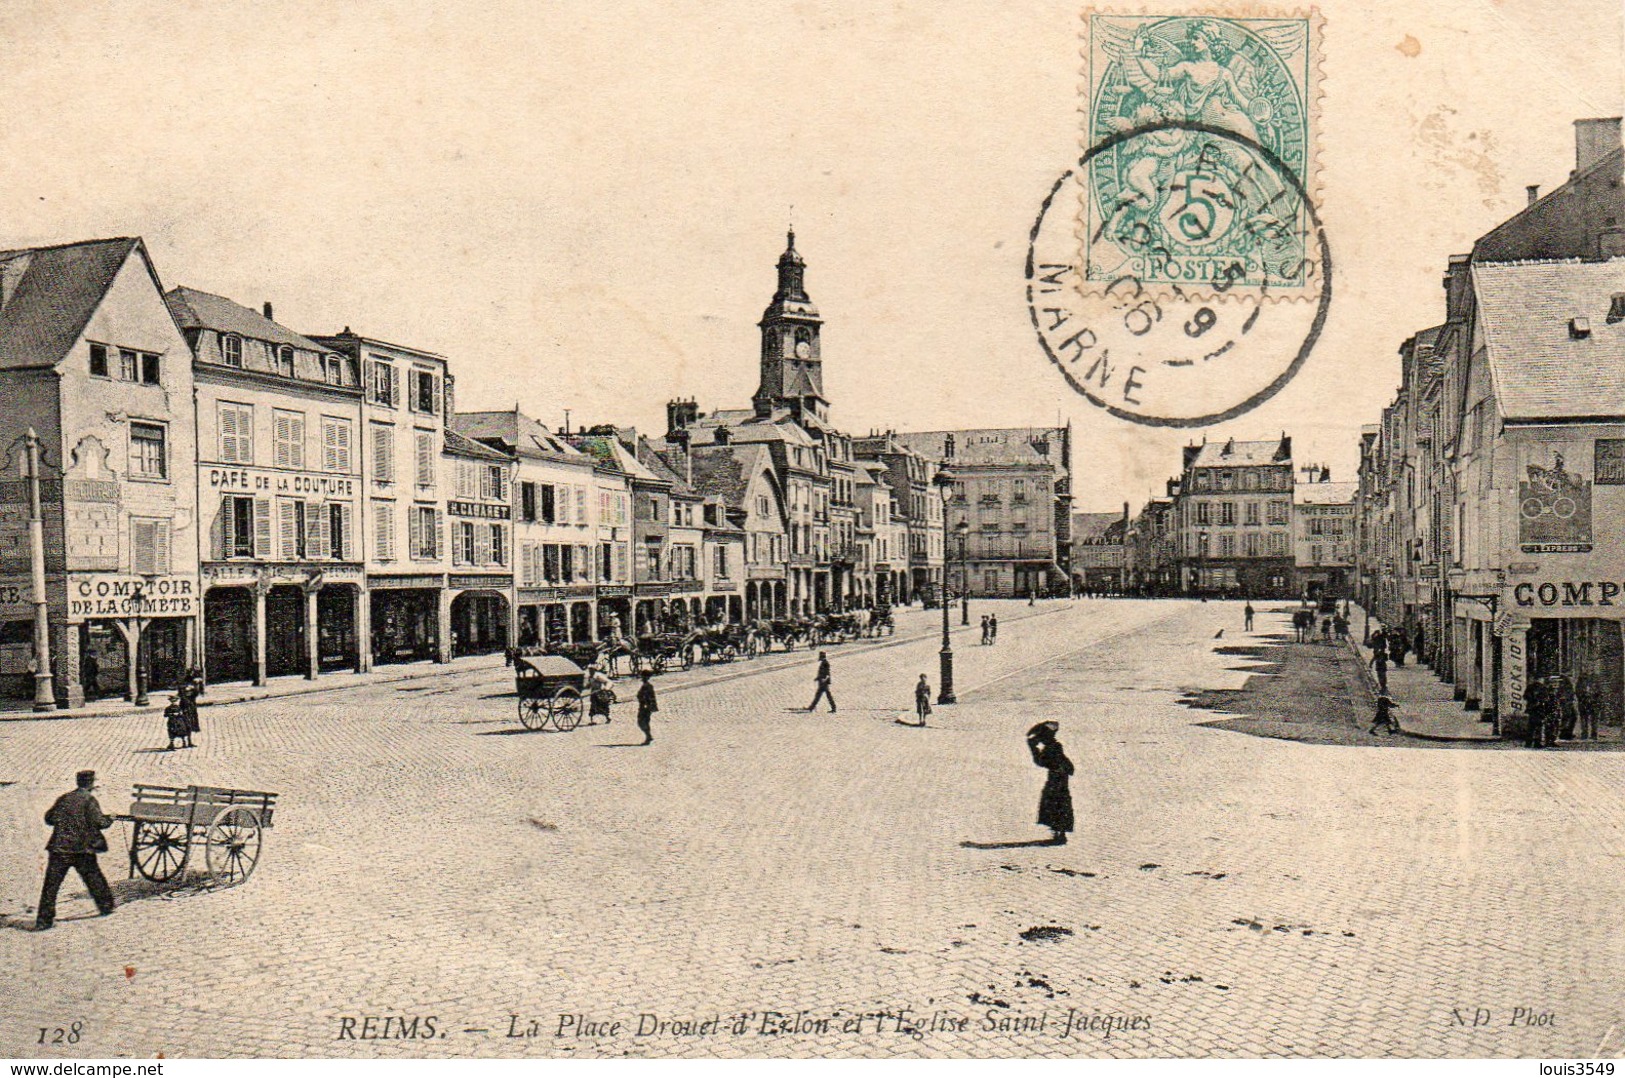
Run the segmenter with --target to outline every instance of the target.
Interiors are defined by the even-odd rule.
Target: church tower
[[[778,287],[759,324],[761,332],[760,386],[752,399],[757,416],[767,417],[777,407],[791,408],[799,420],[808,417],[821,422],[827,420],[828,401],[823,396],[820,333],[822,319],[804,288],[805,262],[795,247],[793,230],[789,231],[787,247],[777,263]]]

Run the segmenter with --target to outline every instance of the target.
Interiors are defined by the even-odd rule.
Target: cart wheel
[[[225,885],[235,885],[247,879],[257,865],[262,843],[262,830],[258,813],[253,809],[242,805],[224,807],[216,816],[206,832],[206,856],[208,869],[211,875]]]
[[[130,854],[133,867],[146,879],[158,883],[168,882],[183,871],[188,859],[188,828],[179,822],[136,820],[132,834]]]
[[[582,718],[583,706],[581,693],[575,688],[567,686],[557,690],[546,702],[549,714],[556,727],[562,731],[570,731],[578,726]]]
[[[523,726],[529,730],[535,730],[544,726],[546,722],[546,717],[542,712],[542,704],[540,700],[534,697],[521,697],[518,703],[518,715]]]
[[[666,667],[666,660],[664,654],[656,654],[651,661],[651,666],[654,674],[664,674]]]

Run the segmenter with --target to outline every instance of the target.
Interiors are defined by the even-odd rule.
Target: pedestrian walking
[[[612,722],[611,707],[615,700],[611,679],[601,659],[592,661],[588,669],[588,684],[590,697],[589,723],[594,721],[601,716],[607,724]]]
[[[1376,734],[1379,727],[1384,729],[1384,736],[1390,736],[1394,733],[1401,732],[1393,714],[1397,706],[1390,696],[1385,693],[1378,696],[1374,719],[1369,731],[1372,736]]]
[[[1380,648],[1374,650],[1371,665],[1376,675],[1380,692],[1386,694],[1388,690],[1387,677],[1388,657],[1385,649]]]
[[[989,643],[996,645],[997,634],[998,630],[998,622],[996,614],[989,616]]]
[[[989,615],[982,615],[980,620],[981,628],[981,645],[985,646],[991,643],[989,623]]]
[[[932,713],[931,698],[931,688],[924,673],[922,673],[915,687],[915,705],[918,722],[915,724],[921,727],[926,726],[927,717]]]
[[[1541,748],[1547,708],[1547,688],[1541,680],[1535,680],[1530,683],[1525,696],[1525,711],[1526,723],[1524,741],[1524,748]]]
[[[1415,629],[1411,644],[1411,649],[1419,664],[1427,661],[1425,649],[1426,635],[1425,625],[1419,623]]]
[[[85,696],[87,701],[99,699],[101,694],[99,683],[100,664],[94,653],[86,653],[81,663],[81,678]]]
[[[1057,738],[1059,723],[1053,720],[1037,724],[1026,733],[1027,744],[1035,764],[1047,771],[1048,775],[1040,796],[1037,823],[1051,830],[1051,844],[1062,845],[1067,843],[1067,833],[1074,829],[1074,811],[1068,782],[1075,769]]]
[[[167,751],[173,751],[177,748],[189,747],[190,729],[183,706],[177,694],[164,709],[165,728],[168,739]]]
[[[830,713],[836,713],[837,707],[831,691],[832,678],[830,665],[826,652],[820,652],[815,682],[816,689],[814,698],[807,708],[808,712],[815,711],[820,699],[824,699],[828,701]]]
[[[641,675],[641,683],[637,696],[638,714],[636,723],[644,735],[643,745],[652,744],[651,722],[653,714],[659,710],[656,693],[651,681],[651,673],[645,670]]]
[[[1255,612],[1249,600],[1244,608],[1244,631],[1249,632],[1253,632]]]
[[[1388,649],[1390,659],[1396,669],[1403,667],[1405,657],[1409,644],[1408,637],[1402,625],[1394,628],[1388,636],[1389,645]]]
[[[115,821],[102,813],[95,795],[96,777],[94,770],[82,770],[76,774],[76,788],[58,798],[44,816],[44,822],[54,829],[47,846],[48,862],[36,916],[36,930],[48,930],[54,925],[59,889],[70,868],[77,871],[102,916],[109,916],[115,910],[115,901],[108,883],[99,866],[97,854],[109,850],[104,832]]]
[[[197,700],[203,689],[203,679],[200,671],[193,669],[187,671],[177,691],[176,700],[179,704],[186,724],[185,747],[195,747],[191,736],[200,733],[201,728]]]
[[[1601,703],[1601,695],[1596,679],[1588,673],[1581,676],[1576,692],[1576,705],[1578,714],[1579,732],[1580,740],[1598,740],[1598,716]]]
[[[1578,712],[1573,686],[1566,676],[1560,675],[1554,678],[1554,698],[1555,724],[1558,728],[1558,737],[1564,740],[1572,740],[1575,736],[1578,719]]]
[[[1334,618],[1334,631],[1337,638],[1340,641],[1346,640],[1349,633],[1349,624],[1347,619],[1343,614],[1339,613]]]

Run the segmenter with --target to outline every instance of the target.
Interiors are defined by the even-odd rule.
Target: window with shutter
[[[587,504],[587,489],[583,486],[575,486],[574,490],[576,507],[576,523],[585,525],[588,521]]]
[[[503,525],[493,523],[490,527],[491,531],[492,562],[499,566],[506,566],[508,562],[506,535]]]
[[[256,498],[253,502],[254,526],[254,556],[260,560],[268,560],[272,557],[271,520],[271,508],[268,499]]]
[[[434,547],[429,551],[429,557],[436,559],[442,557],[445,549],[445,538],[444,533],[445,519],[439,510],[426,510],[432,523],[430,534]]]
[[[470,528],[473,533],[474,541],[474,551],[473,564],[480,565],[488,565],[492,559],[492,552],[489,531],[483,527],[476,527],[471,524]]]
[[[409,540],[410,554],[413,559],[423,558],[424,540],[424,522],[421,508],[413,507],[409,512]]]
[[[528,481],[523,481],[519,484],[520,494],[520,520],[533,523],[536,519],[536,494],[535,483]]]
[[[351,467],[351,427],[348,420],[339,417],[323,416],[322,421],[323,455],[322,466],[323,470],[333,472],[348,472]]]

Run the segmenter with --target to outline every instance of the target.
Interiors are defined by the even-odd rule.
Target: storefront
[[[439,611],[442,581],[437,575],[424,575],[408,577],[373,577],[369,579],[371,624],[371,645],[374,665],[438,659],[440,632]]]
[[[449,588],[454,592],[450,607],[453,657],[501,652],[510,645],[510,604],[507,591],[511,586],[511,577],[498,575],[452,575]]]
[[[199,606],[197,581],[189,577],[153,575],[70,574],[67,579],[67,620],[74,654],[65,668],[77,674],[76,683],[64,689],[71,697],[75,688],[99,698],[115,696],[134,698],[144,689],[150,692],[174,690],[194,663],[193,650]],[[53,666],[64,668],[54,657]]]
[[[205,647],[206,677],[213,682],[249,681],[254,679],[256,670],[255,635],[255,604],[253,588],[244,586],[209,587],[204,599]]]
[[[566,587],[540,588],[526,588],[518,590],[518,644],[522,647],[534,646],[550,639],[579,643],[594,640],[594,589],[590,584]]]
[[[1523,704],[1529,686],[1541,683],[1550,686],[1561,684],[1576,695],[1594,699],[1599,741],[1625,741],[1625,636],[1620,621],[1625,618],[1625,581],[1529,580],[1511,584],[1504,590],[1507,616],[1503,619],[1509,641],[1507,671],[1509,711],[1516,709],[1518,721],[1504,732],[1515,736],[1522,732]]]

